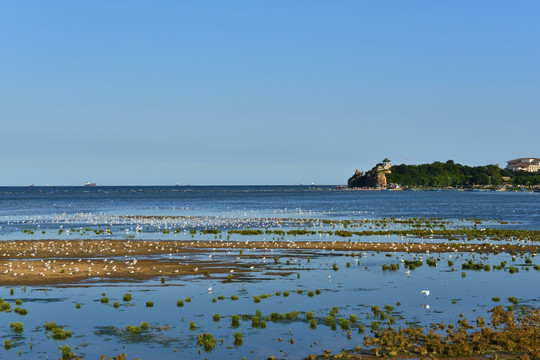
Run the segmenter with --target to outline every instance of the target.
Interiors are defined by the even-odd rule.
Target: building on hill
[[[386,188],[388,184],[387,183],[386,174],[390,174],[391,172],[390,168],[392,167],[390,160],[386,158],[382,163],[378,163],[374,168],[369,171],[365,173],[360,171],[356,169],[355,173],[348,181],[348,188]]]
[[[540,158],[519,158],[517,159],[507,161],[507,165],[506,168],[510,170],[518,171],[535,172],[540,172]]]

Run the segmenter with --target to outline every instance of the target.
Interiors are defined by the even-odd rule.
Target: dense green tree
[[[509,184],[514,186],[521,185],[540,185],[540,174],[521,171],[518,172],[506,169],[502,169],[497,165],[490,165],[473,167],[456,164],[452,159],[445,162],[435,162],[431,164],[411,165],[402,164],[391,167],[391,174],[386,175],[388,183],[397,183],[403,186],[461,187],[465,187],[477,185],[486,185],[499,186],[504,183],[503,178],[510,178]],[[383,163],[388,159],[384,159]]]

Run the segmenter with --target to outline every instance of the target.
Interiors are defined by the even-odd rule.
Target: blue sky
[[[187,184],[343,184],[356,168],[367,170],[387,156],[394,163],[417,164],[451,159],[466,165],[501,164],[515,157],[540,156],[540,3],[536,1],[221,1],[34,1],[0,1],[0,185],[79,185],[92,180],[100,185]]]

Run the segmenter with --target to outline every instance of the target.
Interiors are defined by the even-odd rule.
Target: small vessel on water
[[[27,186],[32,187],[34,187],[34,185],[35,184],[31,183]]]
[[[96,185],[96,183],[90,182],[86,182],[85,185],[87,187],[95,187]]]

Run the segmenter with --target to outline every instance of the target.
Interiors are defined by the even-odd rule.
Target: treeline
[[[521,171],[518,172],[506,169],[502,169],[495,165],[491,165],[472,167],[454,163],[451,159],[444,163],[440,162],[435,162],[431,164],[411,165],[407,165],[403,164],[391,167],[391,173],[386,175],[387,183],[396,183],[402,186],[454,187],[468,187],[478,185],[484,185],[500,186],[506,183],[515,186],[521,185],[525,186],[540,185],[540,175],[536,173],[532,173]]]

